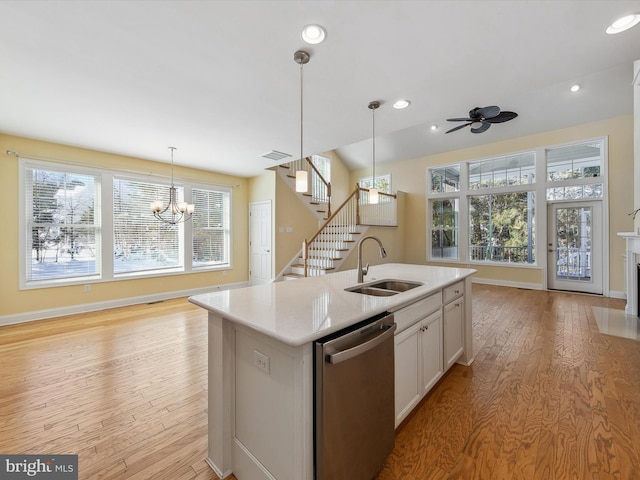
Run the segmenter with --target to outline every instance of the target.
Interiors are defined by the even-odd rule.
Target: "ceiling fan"
[[[471,132],[476,134],[481,133],[489,129],[492,123],[502,123],[513,119],[518,116],[516,112],[505,111],[501,112],[500,108],[496,106],[488,106],[484,107],[477,107],[469,111],[469,118],[451,118],[446,121],[462,121],[467,123],[460,125],[449,130],[445,133],[449,133],[463,128],[467,126],[471,126]]]

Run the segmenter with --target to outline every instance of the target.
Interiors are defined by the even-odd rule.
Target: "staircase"
[[[286,164],[278,165],[276,168],[278,174],[295,193],[298,197],[321,222],[325,222],[331,214],[331,184],[325,180],[315,167],[308,157],[303,160],[299,160]],[[310,186],[305,193],[295,192],[295,187],[296,171],[300,170],[306,171],[309,179]]]
[[[295,170],[308,169],[312,193],[302,193],[296,192],[298,196],[316,216],[321,224],[320,228],[310,240],[304,240],[302,248],[275,280],[292,280],[304,277],[322,275],[337,270],[355,247],[370,225],[397,226],[396,195],[380,193],[386,199],[379,205],[370,205],[368,199],[368,190],[356,186],[354,190],[344,202],[332,214],[331,207],[331,185],[324,180],[308,158],[303,163],[299,160],[286,165],[277,166],[278,173],[293,190],[295,190]]]

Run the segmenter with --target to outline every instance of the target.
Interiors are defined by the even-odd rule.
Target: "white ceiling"
[[[304,70],[304,155],[335,149],[351,169],[371,165],[371,99],[383,102],[376,112],[376,164],[412,158],[632,113],[632,62],[640,57],[640,26],[615,36],[603,32],[615,18],[640,11],[639,1],[189,1],[2,1],[0,7],[0,132],[164,162],[170,161],[168,146],[176,146],[175,163],[242,176],[253,176],[276,163],[260,156],[273,149],[300,157],[300,71],[292,56],[301,47],[312,55]],[[472,107],[494,105],[520,114],[514,121],[494,125],[484,134],[473,134],[467,129],[444,135],[454,125],[445,118],[465,116]],[[303,25],[321,23],[329,34],[322,45],[306,46],[299,36]],[[412,106],[402,111],[391,109],[394,99],[409,98]],[[584,87],[575,95],[567,90],[573,82]],[[441,127],[435,134],[427,129],[433,122]]]

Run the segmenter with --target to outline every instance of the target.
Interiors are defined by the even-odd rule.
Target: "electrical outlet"
[[[86,293],[91,292],[91,286],[90,284],[86,284],[85,286],[84,284],[84,292]]]
[[[256,350],[255,349],[253,353],[254,365],[256,366],[261,370],[268,374],[270,373],[270,360],[268,356]]]

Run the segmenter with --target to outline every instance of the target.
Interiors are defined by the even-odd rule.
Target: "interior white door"
[[[602,202],[573,202],[571,203],[549,203],[548,208],[548,251],[547,264],[548,288],[599,294],[603,294],[603,247]]]
[[[266,283],[272,280],[272,210],[270,201],[250,203],[250,266],[250,283],[255,284]]]

